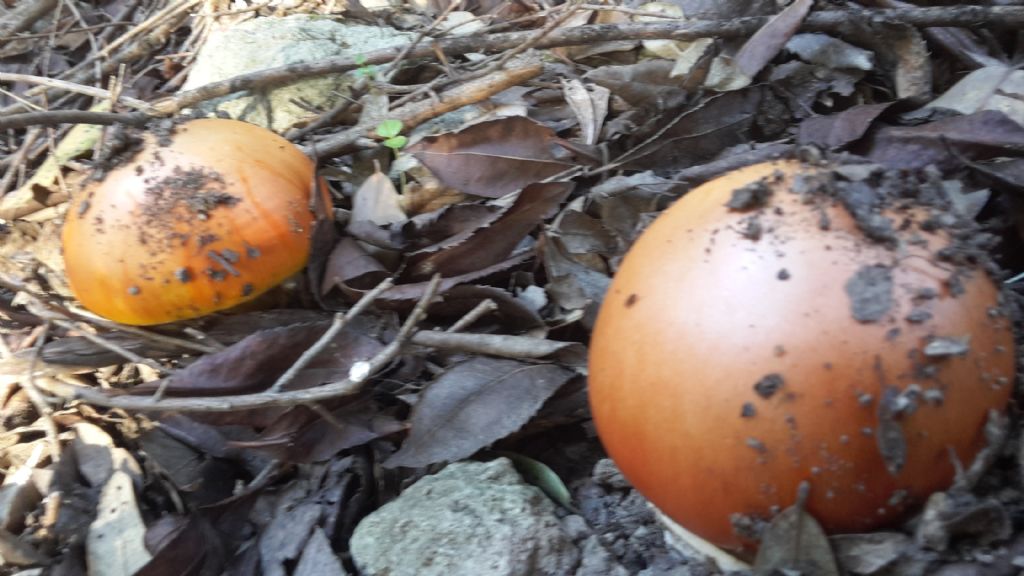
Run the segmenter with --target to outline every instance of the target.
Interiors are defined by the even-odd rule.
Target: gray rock
[[[187,90],[242,74],[273,67],[302,62],[312,63],[339,56],[356,56],[375,50],[411,41],[412,35],[383,26],[370,26],[340,23],[330,19],[309,15],[294,15],[286,17],[269,17],[255,18],[226,29],[214,31],[201,48],[183,89]],[[269,89],[256,97],[240,93],[208,101],[197,106],[199,112],[213,116],[218,110],[231,116],[281,132],[313,117],[315,113],[296,103],[303,102],[315,109],[330,109],[348,94],[347,86],[355,79],[351,74],[330,74],[302,79],[290,84]]]
[[[579,551],[562,528],[553,503],[538,489],[523,482],[508,459],[501,458],[487,463],[471,462],[452,463],[437,474],[421,479],[394,500],[367,516],[357,527],[350,541],[351,558],[364,576],[457,576],[570,575],[575,573],[580,557]]]
[[[629,571],[622,566],[601,543],[598,536],[593,535],[585,540],[582,550],[582,563],[574,576],[629,576]]]

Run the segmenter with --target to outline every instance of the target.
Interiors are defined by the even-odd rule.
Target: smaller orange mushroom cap
[[[73,293],[83,306],[99,315],[125,324],[150,325],[197,317],[251,300],[301,270],[308,260],[311,234],[315,221],[311,203],[314,192],[315,164],[291,143],[271,131],[240,121],[221,119],[199,119],[177,125],[166,143],[147,133],[142,148],[131,159],[112,170],[100,181],[87,185],[72,201],[62,233],[66,273]],[[329,206],[326,190],[321,190],[325,206]]]
[[[1015,366],[1012,324],[1000,307],[999,287],[980,266],[937,259],[936,253],[950,246],[952,236],[935,223],[936,208],[903,206],[877,213],[865,203],[865,218],[890,218],[889,243],[870,240],[836,193],[808,194],[819,184],[828,189],[836,180],[827,169],[789,160],[747,167],[695,188],[657,218],[626,255],[606,295],[593,332],[589,355],[589,396],[597,432],[609,454],[636,488],[682,527],[721,547],[749,551],[756,543],[748,529],[794,503],[799,485],[806,480],[811,487],[807,508],[829,533],[867,531],[907,518],[932,492],[950,487],[954,476],[954,457],[967,466],[985,443],[983,428],[992,411],[1004,411],[1012,391]],[[746,209],[730,208],[739,190],[764,197],[762,206]]]

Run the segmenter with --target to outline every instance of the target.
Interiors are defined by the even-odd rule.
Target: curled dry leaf
[[[487,267],[464,274],[442,279],[438,290],[440,294],[454,286],[479,280],[491,275],[507,271],[529,260],[533,255],[533,251],[520,251],[497,263]],[[380,294],[375,302],[377,306],[390,309],[402,309],[414,305],[423,295],[431,282],[426,281],[397,285]]]
[[[762,90],[756,86],[744,90],[729,92],[712,96],[684,109],[668,119],[662,118],[648,124],[635,138],[643,138],[640,144],[615,161],[627,165],[632,169],[644,169],[667,170],[692,166],[715,156],[728,147],[749,140],[749,132],[762,97]]]
[[[813,574],[817,576],[841,576],[826,534],[818,522],[799,505],[794,505],[784,510],[773,519],[764,532],[754,565],[754,573],[758,576],[768,576],[781,573]]]
[[[795,54],[806,62],[828,68],[848,68],[869,71],[874,68],[874,54],[869,51],[859,48],[839,39],[823,33],[806,33],[794,35],[785,46],[786,50]]]
[[[114,576],[133,576],[153,558],[144,543],[146,528],[139,511],[131,476],[120,470],[115,470],[103,487],[96,509],[98,514],[90,525],[86,540],[86,552],[90,573]]]
[[[353,197],[349,226],[358,223],[367,222],[380,226],[384,226],[406,221],[407,217],[402,207],[401,197],[390,179],[377,169],[356,191]]]
[[[530,232],[544,219],[551,216],[572,190],[574,184],[567,182],[531,183],[518,195],[512,205],[508,208],[491,224],[445,242],[445,246],[439,249],[432,247],[410,255],[407,262],[408,269],[404,276],[412,280],[428,278],[436,273],[448,277],[470,273],[499,262],[508,257],[525,236]]]
[[[505,290],[495,287],[466,284],[454,287],[444,293],[443,299],[434,303],[427,310],[432,318],[444,318],[454,322],[470,311],[481,302],[488,299],[495,303],[495,310],[481,319],[489,319],[508,331],[522,332],[533,331],[533,335],[545,336],[547,331],[543,318],[534,310]],[[473,325],[480,326],[480,321]]]
[[[767,65],[782,49],[799,28],[813,4],[813,0],[796,0],[762,27],[742,46],[733,59],[733,63],[744,76],[751,79]]]
[[[446,185],[464,193],[491,198],[498,198],[519,190],[532,183],[541,181],[571,168],[575,165],[555,155],[559,149],[556,145],[557,137],[551,129],[522,116],[518,116],[478,123],[457,132],[428,137],[408,147],[407,151],[425,165]]]
[[[405,424],[386,411],[375,405],[371,399],[364,396],[331,410],[329,418],[304,406],[295,407],[282,414],[275,420],[253,441],[231,443],[234,448],[254,448],[271,457],[285,462],[304,463],[324,461],[334,456],[343,450],[364,445],[376,439],[405,429]]]
[[[545,401],[575,374],[571,371],[551,364],[531,364],[510,360],[476,357],[451,368],[426,388],[413,408],[410,432],[401,449],[384,462],[385,467],[420,467],[435,463],[462,459],[519,429],[529,421]]]
[[[991,110],[985,110],[968,115],[952,117],[916,126],[883,126],[868,137],[866,156],[877,163],[896,169],[909,169],[922,168],[931,164],[946,168],[960,165],[963,159],[980,160],[1003,156],[1021,156],[1024,152],[1024,127],[1014,121],[1004,113]]]
[[[671,76],[674,66],[673,62],[659,59],[648,59],[635,64],[615,66],[603,66],[586,73],[585,79],[607,89],[617,97],[634,106],[654,107],[657,111],[677,108],[686,101],[687,94],[686,90],[680,90],[679,79]]]
[[[836,149],[852,143],[860,139],[872,126],[875,121],[893,103],[889,103],[858,105],[832,115],[809,118],[800,124],[798,136],[798,142],[802,145],[815,145],[829,149]]]
[[[787,110],[793,118],[800,119],[812,116],[814,107],[831,106],[835,95],[848,96],[853,93],[857,82],[864,77],[865,72],[855,69],[828,68],[795,60],[791,60],[772,69],[769,79],[774,89],[773,93],[784,95]]]
[[[184,517],[173,515],[166,515],[155,521],[146,531],[146,547],[154,553],[152,559],[135,576],[171,576],[199,574],[202,567],[207,564],[207,570],[212,573],[219,571],[222,566],[218,559],[220,542],[201,515],[191,515]]]
[[[943,94],[924,107],[928,109],[947,109],[954,110],[962,114],[969,114],[982,110],[994,110],[1003,112],[1019,124],[1024,125],[1024,71],[1008,66],[1000,64],[985,67],[971,72],[950,88]]]
[[[320,322],[279,327],[257,332],[222,351],[204,356],[192,364],[168,377],[165,392],[170,395],[210,396],[240,394],[262,390],[273,384],[327,329],[328,323]],[[352,363],[370,357],[383,346],[373,339],[350,330],[343,330],[331,344],[292,381],[288,389],[309,387],[346,376]],[[164,382],[156,382],[134,387],[132,393],[151,393]]]
[[[438,244],[450,239],[470,232],[491,223],[502,213],[503,209],[495,204],[462,203],[448,206],[430,213],[421,214],[410,219],[401,229],[402,238],[415,250]]]
[[[376,259],[372,256],[353,238],[347,236],[340,239],[329,255],[320,288],[320,294],[325,295],[336,287],[347,293],[352,289],[367,290],[375,286],[390,274],[388,270]]]
[[[588,88],[584,83],[577,79],[567,80],[563,79],[562,83],[564,96],[577,118],[581,133],[581,139],[584,144],[593,145],[597,143],[603,123],[608,112],[608,104],[610,97],[610,90],[593,84]]]

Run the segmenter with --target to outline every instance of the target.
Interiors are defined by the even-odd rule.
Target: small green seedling
[[[403,127],[401,121],[394,119],[388,119],[379,124],[376,131],[379,136],[385,139],[383,144],[393,150],[397,154],[401,148],[405,146],[407,142],[407,137],[400,134]]]
[[[355,58],[355,63],[360,67],[355,70],[355,74],[358,76],[362,76],[368,78],[374,78],[377,73],[377,67],[374,65],[367,65],[366,63],[367,59],[365,55],[357,55]]]

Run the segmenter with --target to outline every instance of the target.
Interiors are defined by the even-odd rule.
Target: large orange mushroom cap
[[[202,118],[178,125],[165,143],[148,134],[143,147],[135,156],[77,195],[69,210],[63,230],[63,249],[68,280],[75,296],[88,310],[124,324],[149,325],[196,317],[253,299],[303,268],[307,262],[315,217],[311,209],[315,164],[287,140],[263,128],[240,121]]]
[[[1011,323],[1000,308],[998,287],[982,269],[937,260],[935,253],[950,244],[950,235],[926,222],[933,213],[925,207],[890,212],[896,243],[869,240],[846,208],[833,198],[794,193],[809,187],[805,176],[828,172],[793,161],[748,166],[692,190],[657,219],[629,250],[607,293],[590,343],[590,400],[597,431],[609,454],[639,491],[683,527],[721,547],[747,550],[756,545],[741,529],[749,520],[766,519],[794,502],[801,481],[810,482],[808,509],[830,533],[867,531],[903,519],[931,493],[949,487],[954,477],[953,457],[968,465],[985,442],[983,429],[990,412],[1004,410],[1011,394],[1015,365]],[[772,191],[764,205],[752,211],[728,208],[735,190],[756,183]]]

